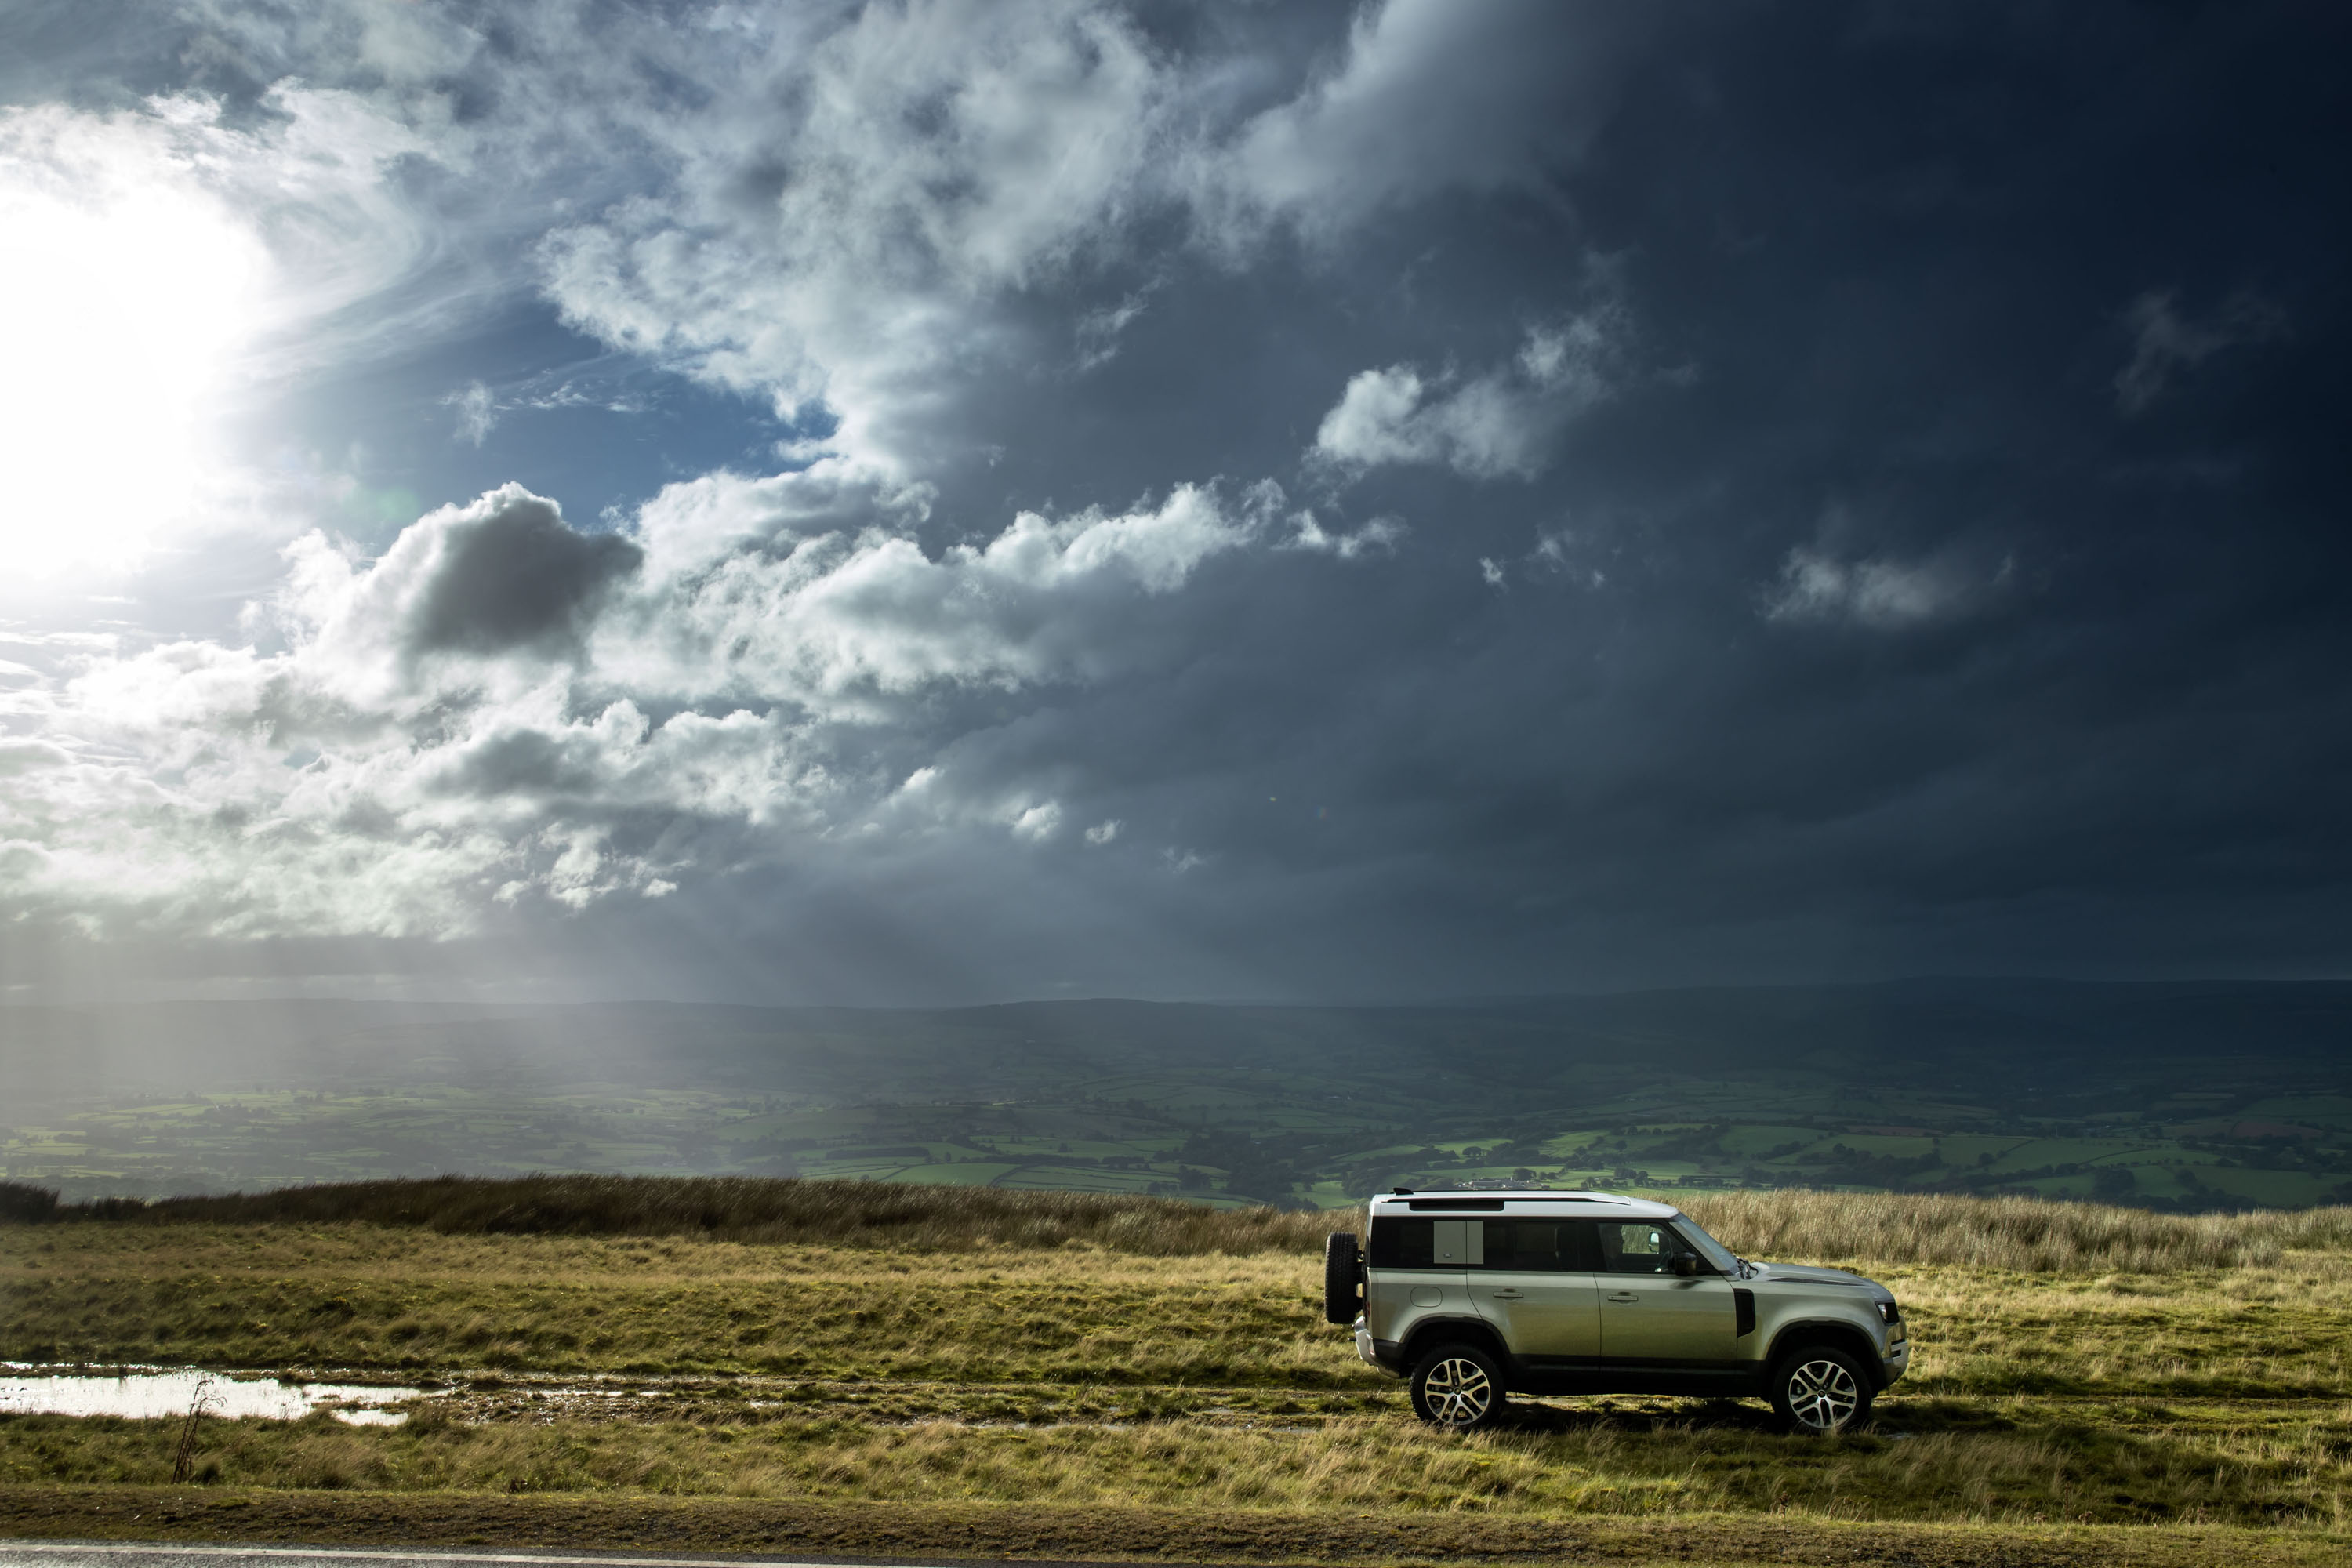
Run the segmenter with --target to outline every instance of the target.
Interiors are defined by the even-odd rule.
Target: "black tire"
[[[1782,1356],[1774,1366],[1768,1387],[1776,1412],[1792,1433],[1802,1436],[1830,1436],[1857,1430],[1867,1422],[1875,1391],[1869,1369],[1852,1352],[1831,1344],[1816,1343],[1801,1346]]]
[[[1423,1422],[1448,1431],[1467,1432],[1490,1426],[1501,1417],[1507,1404],[1502,1371],[1490,1352],[1474,1344],[1453,1342],[1437,1346],[1421,1358],[1412,1374],[1410,1386],[1413,1409]]]
[[[1332,1233],[1327,1238],[1324,1304],[1328,1322],[1343,1325],[1351,1323],[1359,1311],[1359,1287],[1363,1276],[1357,1237],[1353,1233]]]

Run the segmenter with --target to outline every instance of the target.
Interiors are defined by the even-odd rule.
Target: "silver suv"
[[[1352,1322],[1360,1357],[1409,1381],[1415,1411],[1431,1424],[1463,1431],[1489,1425],[1502,1413],[1507,1391],[1535,1394],[1643,1393],[1767,1397],[1795,1432],[1833,1434],[1864,1422],[1874,1397],[1907,1371],[1910,1344],[1895,1298],[1883,1286],[1849,1271],[1742,1260],[1673,1206],[1610,1194],[1525,1192],[1421,1194],[1403,1190],[1371,1201],[1367,1247],[1351,1233],[1335,1233],[1327,1244],[1326,1313],[1332,1323]]]

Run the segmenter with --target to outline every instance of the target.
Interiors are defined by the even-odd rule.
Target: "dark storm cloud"
[[[407,531],[385,559],[386,570],[415,572],[418,578],[404,645],[413,653],[499,654],[520,648],[556,652],[577,645],[584,624],[614,583],[641,566],[644,551],[624,537],[579,533],[566,525],[554,505],[511,487],[471,511]]]
[[[1112,813],[1274,873],[1284,942],[1342,984],[1369,935],[1388,964],[1495,986],[1786,964],[1901,968],[2087,963],[2333,964],[2342,950],[2344,857],[2325,825],[2345,781],[2343,537],[2321,412],[2340,399],[2339,209],[2315,196],[2341,133],[2288,15],[2029,14],[1939,27],[1925,14],[1684,12],[1611,94],[1618,109],[1539,200],[1448,203],[1367,227],[1275,306],[1205,282],[1214,311],[1156,297],[1103,375],[1160,414],[1137,438],[1278,468],[1358,374],[1400,363],[1470,379],[1510,359],[1529,324],[1589,307],[1587,257],[1617,258],[1642,374],[1563,429],[1538,482],[1385,467],[1337,498],[1338,516],[1398,515],[1413,530],[1393,572],[1323,579],[1256,572],[1232,584],[1215,649],[1155,694],[1149,722],[1081,704],[1057,725],[1106,737],[1094,752]],[[1175,405],[1208,368],[1265,398],[1207,410]],[[999,426],[1013,473],[1040,444]]]
[[[503,795],[521,794],[582,795],[593,792],[598,783],[596,772],[585,760],[572,758],[559,742],[538,731],[525,730],[492,736],[466,751],[459,767],[441,782],[441,787],[456,793]]]
[[[683,43],[520,23],[499,52],[434,56],[454,95],[493,121],[558,82],[627,106],[629,156],[677,173],[625,205],[550,215],[533,287],[607,343],[835,430],[804,473],[683,486],[610,534],[566,526],[560,461],[516,476],[530,488],[422,521],[322,609],[311,664],[353,690],[358,605],[459,667],[401,733],[472,715],[412,784],[415,800],[501,803],[469,828],[506,856],[474,929],[574,978],[645,965],[642,990],[930,1001],[1074,989],[1165,994],[1423,994],[1629,982],[1976,969],[2338,969],[2352,870],[2336,817],[2352,779],[2352,552],[2334,454],[2345,396],[2342,22],[2302,7],[1654,6],[1397,5],[1243,16],[1078,5],[793,11],[775,47],[697,64]],[[641,58],[705,84],[694,105],[627,75]],[[431,920],[365,916],[353,928],[405,937]],[[481,431],[490,460],[528,414]]]

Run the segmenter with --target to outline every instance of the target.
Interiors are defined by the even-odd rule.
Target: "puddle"
[[[360,1408],[334,1408],[330,1413],[335,1419],[354,1426],[394,1426],[407,1420],[407,1413],[363,1407]]]
[[[418,1396],[421,1391],[412,1387],[285,1383],[274,1378],[236,1378],[193,1370],[131,1369],[120,1375],[67,1373],[22,1363],[0,1363],[0,1412],[155,1418],[185,1416],[201,1393],[206,1414],[229,1418],[298,1419],[324,1407],[336,1418],[353,1425],[398,1426],[406,1415],[380,1407]]]

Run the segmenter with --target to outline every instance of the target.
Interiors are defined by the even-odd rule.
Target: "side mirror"
[[[1696,1276],[1700,1270],[1700,1260],[1696,1255],[1689,1253],[1677,1253],[1671,1260],[1672,1270],[1677,1276],[1686,1278]]]

